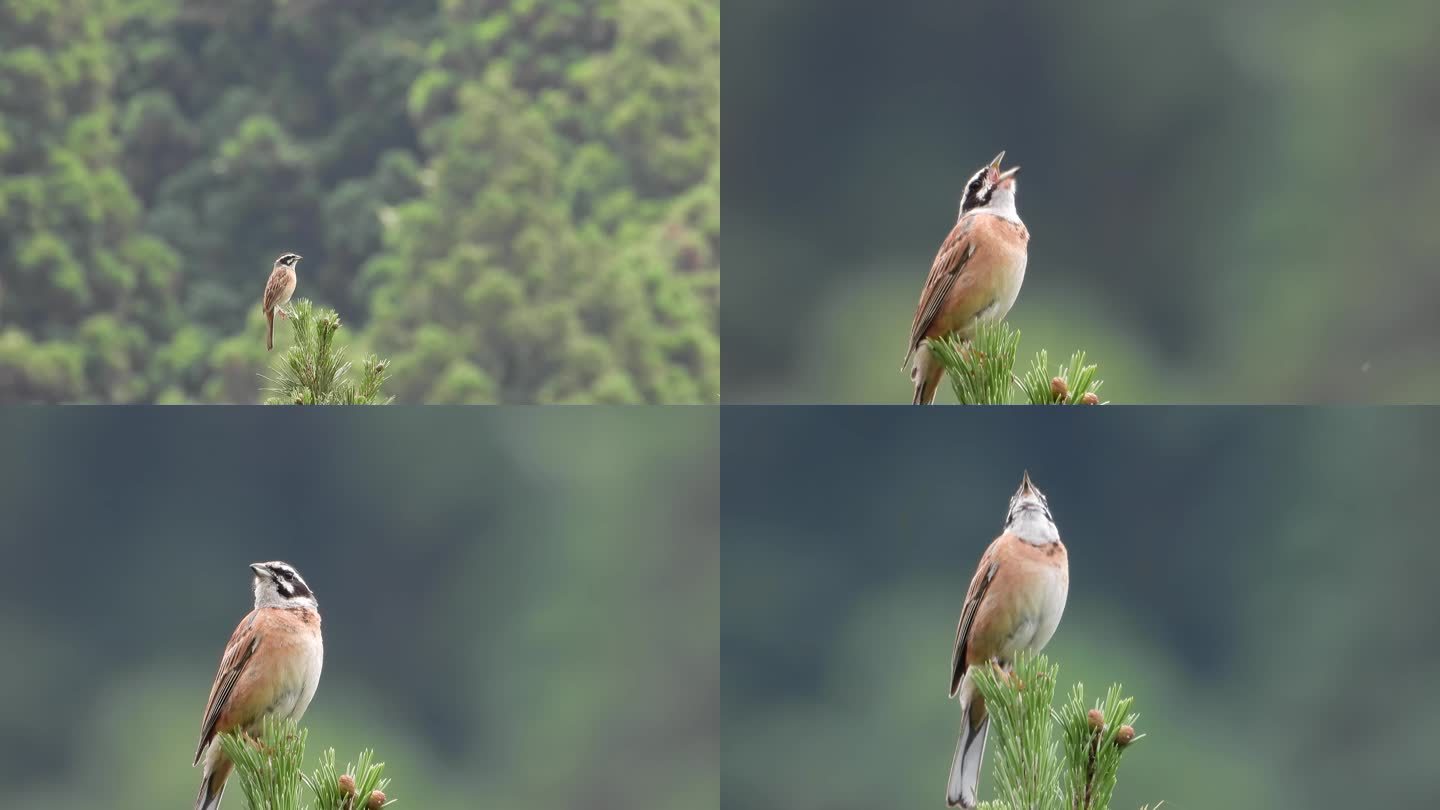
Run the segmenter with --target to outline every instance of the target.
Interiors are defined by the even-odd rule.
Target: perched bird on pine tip
[[[1017,299],[1025,274],[1029,235],[1016,210],[1017,166],[1000,172],[1003,151],[972,176],[964,191],[957,222],[942,244],[927,277],[913,319],[902,369],[908,368],[914,388],[912,404],[932,404],[944,369],[923,342],[953,335],[969,341],[978,323],[1003,320]]]
[[[283,307],[291,298],[297,286],[296,268],[302,256],[287,252],[277,258],[267,282],[262,299],[262,309],[267,319],[267,351],[273,350],[273,340],[274,318],[277,310],[282,318],[287,317]]]
[[[958,626],[952,655],[950,697],[959,696],[962,723],[947,786],[946,805],[974,808],[989,721],[983,699],[970,676],[972,667],[996,665],[1007,674],[1018,652],[1039,652],[1055,632],[1066,604],[1069,580],[1067,554],[1043,493],[1034,486],[1026,472],[1016,493],[1012,496],[1003,531],[984,552],[968,589]]]
[[[299,720],[315,694],[323,663],[321,624],[316,597],[294,567],[281,561],[252,564],[254,607],[240,622],[227,644],[206,705],[194,764],[204,763],[203,779],[195,806],[196,810],[217,810],[228,777],[233,767],[217,737],[236,730],[257,737],[267,716]]]

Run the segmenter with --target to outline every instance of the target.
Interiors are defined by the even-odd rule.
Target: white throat
[[[983,206],[973,209],[967,213],[980,214],[987,214],[1019,225],[1023,224],[1018,214],[1016,206],[1016,199],[1015,186],[1013,182],[1004,188],[996,189],[993,193],[989,202]]]
[[[1041,546],[1060,541],[1058,530],[1054,523],[1039,509],[1025,509],[1013,518],[1006,527],[1007,531],[1024,541],[1033,545]]]
[[[318,603],[313,595],[289,597],[285,597],[273,587],[261,587],[256,589],[254,605],[255,609],[266,608],[307,608],[311,610],[318,610]]]

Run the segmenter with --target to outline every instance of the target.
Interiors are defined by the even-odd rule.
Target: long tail
[[[274,311],[273,309],[266,313],[267,319],[267,351],[273,350]]]
[[[229,760],[220,756],[213,764],[213,769],[207,766],[200,790],[196,801],[195,810],[218,810],[223,793],[226,781],[233,766]]]
[[[977,788],[988,730],[989,720],[980,697],[977,693],[972,699],[963,703],[961,730],[949,776],[946,799],[948,807],[973,808],[977,806]],[[977,719],[973,714],[981,714]]]

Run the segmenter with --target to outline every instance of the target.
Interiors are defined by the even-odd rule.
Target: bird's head
[[[1021,168],[1017,165],[1001,172],[1001,163],[1005,155],[1003,150],[988,164],[977,171],[965,186],[961,206],[961,215],[975,209],[991,207],[999,209],[1007,208],[1013,211],[1017,183],[1015,176]]]
[[[1041,545],[1059,540],[1059,534],[1048,506],[1046,496],[1032,483],[1027,470],[1023,476],[1021,484],[1011,499],[1005,525],[1005,531],[1033,544]]]
[[[287,267],[293,269],[303,257],[300,255],[292,252],[288,252],[281,255],[275,262],[275,267]]]
[[[255,563],[250,566],[253,573],[253,586],[256,608],[269,607],[315,607],[317,602],[314,594],[293,566],[280,560],[269,562]]]

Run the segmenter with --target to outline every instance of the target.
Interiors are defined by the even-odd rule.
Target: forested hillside
[[[258,402],[268,366],[260,299],[273,259],[287,250],[302,254],[297,295],[339,310],[352,356],[371,350],[392,361],[388,390],[401,402],[715,402],[719,393],[719,0],[264,0],[3,0],[0,4],[0,401]],[[277,353],[290,344],[289,326],[276,322]]]

